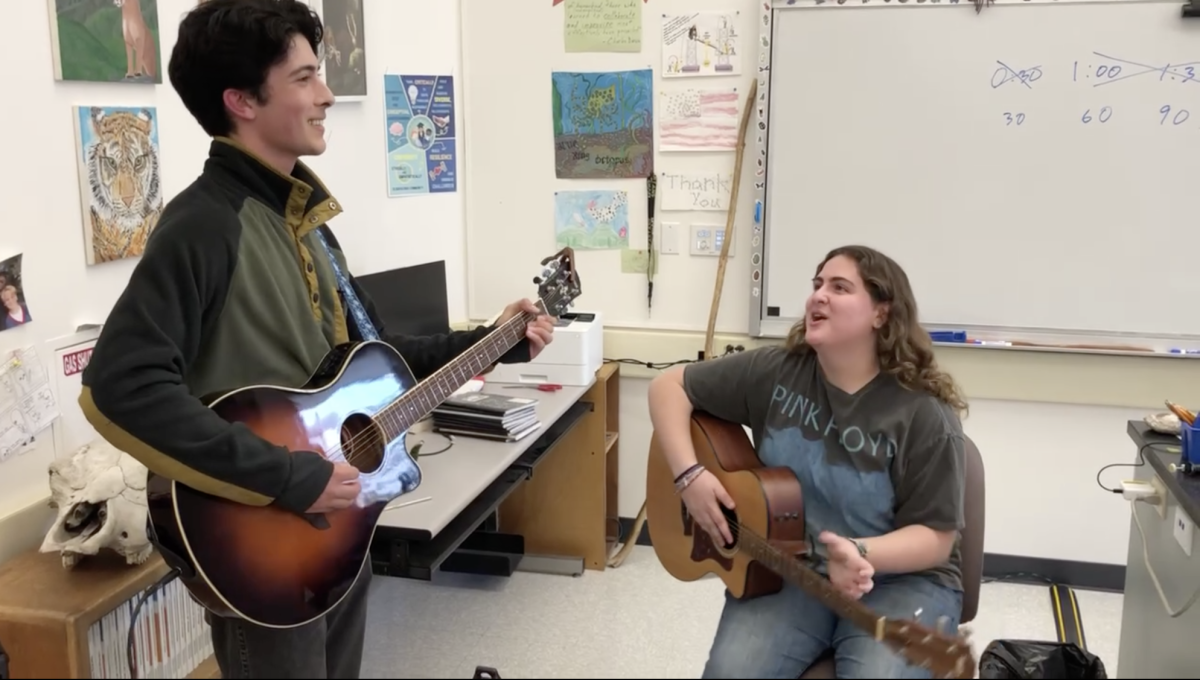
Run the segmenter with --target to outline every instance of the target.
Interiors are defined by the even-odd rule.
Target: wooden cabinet
[[[130,677],[126,660],[127,638],[132,610],[141,594],[169,571],[157,553],[139,566],[126,565],[122,557],[108,551],[86,558],[72,570],[63,569],[59,554],[42,554],[35,549],[0,565],[0,639],[9,657],[11,678],[107,678]],[[164,587],[140,609],[134,658],[145,660],[139,677],[215,678],[219,677],[202,608],[191,600],[177,580]]]
[[[596,382],[579,400],[591,405],[592,409],[575,427],[556,443],[553,449],[535,469],[533,477],[514,491],[500,506],[498,516],[499,528],[502,532],[523,535],[527,553],[583,557],[586,569],[604,570],[620,531],[618,507],[619,449],[619,404],[620,380],[619,363],[606,363],[597,371]]]

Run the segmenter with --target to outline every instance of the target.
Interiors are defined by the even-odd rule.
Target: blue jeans
[[[913,666],[867,632],[842,619],[818,601],[797,587],[786,585],[778,594],[742,601],[732,598],[726,591],[726,603],[702,678],[797,678],[828,650],[835,652],[836,678],[930,678],[929,671]],[[927,626],[936,627],[939,617],[945,616],[944,632],[956,634],[962,607],[962,593],[916,575],[889,575],[877,578],[873,589],[860,600],[869,608],[888,619],[915,619]]]

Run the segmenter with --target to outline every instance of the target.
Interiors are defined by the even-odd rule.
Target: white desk
[[[506,389],[502,384],[487,384],[482,392],[538,399],[537,410],[541,428],[517,442],[508,443],[457,435],[451,448],[443,453],[417,459],[423,474],[421,485],[404,498],[412,500],[430,496],[430,501],[384,511],[379,524],[425,534],[429,538],[437,535],[477,497],[504,472],[510,468],[590,387],[566,386],[556,392],[543,392],[530,389]],[[434,434],[423,448],[430,451],[441,447],[442,437]],[[413,433],[408,439],[410,447],[426,435]]]
[[[555,392],[507,389],[503,384],[488,384],[483,392],[538,399],[537,412],[541,425],[538,430],[517,442],[509,443],[456,435],[453,446],[443,453],[417,458],[423,474],[420,487],[396,501],[401,503],[429,497],[429,501],[390,509],[381,514],[372,551],[377,573],[425,579],[486,520],[505,497],[528,476],[534,462],[523,472],[521,468],[523,456],[544,453],[576,423],[588,406],[578,402],[591,386],[566,386]],[[423,448],[433,451],[441,447],[442,438],[434,433]],[[410,447],[427,434],[411,434],[408,439]]]

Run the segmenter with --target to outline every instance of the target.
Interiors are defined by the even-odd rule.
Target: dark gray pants
[[[224,680],[262,678],[299,678],[353,680],[359,678],[363,652],[368,598],[371,576],[369,558],[355,585],[345,598],[324,617],[300,627],[287,629],[264,628],[242,620],[209,616],[215,657]]]

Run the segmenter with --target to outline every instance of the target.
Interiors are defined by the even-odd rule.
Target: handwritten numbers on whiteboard
[[[1172,109],[1170,105],[1163,105],[1158,112],[1161,114],[1160,125],[1164,125],[1169,119],[1175,126],[1179,125],[1188,120],[1190,115],[1187,109],[1178,109],[1172,116]]]
[[[1022,125],[1025,120],[1025,114],[1021,112],[1006,112],[1003,114],[1006,126],[1010,125],[1014,125],[1018,126]]]
[[[1093,117],[1091,109],[1086,109],[1081,118],[1081,122],[1086,124],[1096,120],[1100,123],[1106,123],[1112,117],[1112,108],[1109,106],[1102,106],[1099,110]]]

